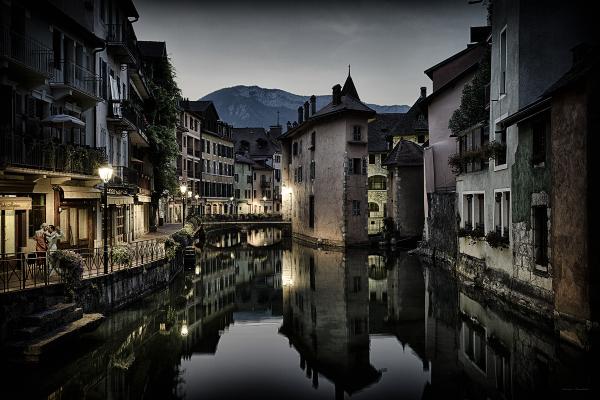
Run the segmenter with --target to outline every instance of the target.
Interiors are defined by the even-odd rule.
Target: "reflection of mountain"
[[[344,392],[351,394],[378,381],[381,375],[370,363],[369,352],[367,253],[360,250],[348,250],[344,252],[317,250],[294,243],[291,252],[284,253],[283,284],[284,318],[281,331],[301,354],[301,366],[313,380],[313,385],[318,386],[318,374],[322,374],[335,384],[336,398]]]

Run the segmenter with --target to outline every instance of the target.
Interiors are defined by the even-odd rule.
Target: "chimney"
[[[314,95],[313,94],[310,98],[311,111],[311,115],[314,115],[316,112],[316,96]]]
[[[420,96],[421,98],[425,98],[427,95],[427,88],[425,87],[421,87],[420,90]]]
[[[309,103],[307,100],[304,104],[304,119],[306,122],[309,118]]]
[[[287,130],[290,130],[292,127],[292,125],[290,121],[287,121]]]
[[[332,89],[333,90],[332,99],[333,105],[337,105],[341,104],[341,90],[342,88],[340,84],[336,84]]]
[[[299,107],[298,108],[298,124],[302,124],[303,122],[303,107],[301,106]]]

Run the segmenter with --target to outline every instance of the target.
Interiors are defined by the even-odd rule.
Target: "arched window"
[[[381,175],[376,175],[368,178],[368,189],[371,190],[386,190],[386,185],[387,179],[385,176]]]
[[[373,202],[368,202],[369,212],[379,212],[379,206],[378,204]]]

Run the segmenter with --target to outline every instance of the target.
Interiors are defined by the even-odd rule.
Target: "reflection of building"
[[[293,235],[311,241],[321,241],[337,246],[361,244],[368,242],[367,225],[367,170],[368,156],[367,143],[368,139],[367,124],[375,112],[361,102],[352,79],[349,74],[343,88],[338,84],[333,87],[332,101],[320,110],[316,111],[316,97],[312,95],[311,100],[298,109],[298,122],[293,125],[289,124],[287,132],[279,137],[282,142],[282,163],[284,184],[286,188],[283,196],[284,210],[291,213],[284,218],[291,218]]]
[[[318,375],[322,374],[335,383],[336,398],[345,392],[351,394],[379,380],[380,374],[369,362],[369,319],[367,253],[360,250],[343,252],[337,251],[322,251],[293,243],[291,252],[284,252],[283,285],[284,320],[281,330],[300,353],[302,369],[306,368],[307,374],[312,374],[313,385],[318,385]]]

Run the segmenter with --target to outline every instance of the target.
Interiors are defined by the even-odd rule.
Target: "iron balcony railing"
[[[68,86],[72,88],[80,91],[90,96],[97,98],[99,97],[99,91],[102,80],[101,77],[95,74],[91,71],[71,61],[54,61],[54,72],[53,76],[50,80],[51,84]]]
[[[138,185],[139,176],[138,172],[131,168],[124,166],[115,166],[114,169],[112,181],[113,184],[134,185]]]
[[[0,38],[0,57],[9,59],[19,63],[27,68],[47,77],[51,76],[52,72],[52,68],[53,54],[52,50],[41,43],[30,37],[13,31],[9,28],[5,26],[0,26],[1,37]]]
[[[10,166],[42,170],[89,175],[96,175],[96,168],[106,160],[106,153],[104,148],[96,148],[71,144],[57,144],[51,139],[37,139],[25,136],[7,134],[1,135],[0,140],[2,149],[1,156],[3,163]]]
[[[57,265],[53,265],[48,256],[49,252],[40,252],[32,251],[6,254],[0,254],[0,291],[4,292],[20,290],[41,286],[47,286],[53,284],[61,283],[61,279]],[[121,270],[139,267],[149,263],[166,259],[166,254],[164,242],[154,239],[125,243],[131,256],[131,262],[126,264],[118,262],[113,256],[113,248],[109,248],[109,273]],[[69,249],[81,255],[83,259],[83,279],[104,275],[104,259],[102,246],[95,248],[81,248]],[[169,261],[175,266],[184,264],[180,253],[176,253],[175,257]]]
[[[137,60],[140,58],[138,53],[136,44],[137,40],[133,28],[129,22],[106,25],[107,33],[107,43],[109,47],[113,47],[118,49],[118,53],[123,56],[126,56],[127,62],[131,64],[136,64]]]

